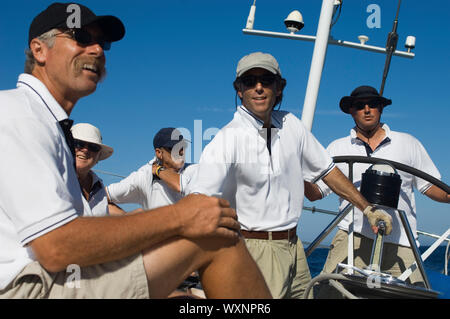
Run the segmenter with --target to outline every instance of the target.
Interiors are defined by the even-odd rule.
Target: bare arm
[[[117,205],[111,202],[108,202],[108,210],[110,215],[113,216],[118,216],[126,214],[126,212]]]
[[[180,185],[180,174],[171,169],[165,169],[160,171],[158,177],[163,181],[172,189],[178,192],[182,191],[181,190]],[[155,162],[152,166],[152,169],[153,175],[156,175],[156,170],[158,166]]]
[[[184,198],[174,205],[167,206],[137,214],[118,216],[96,217],[80,217],[32,241],[30,245],[39,262],[50,272],[56,272],[66,269],[67,265],[76,264],[82,267],[117,260],[140,252],[169,239],[177,237],[192,238],[199,238],[211,236],[221,236],[238,240],[239,225],[235,211],[229,207],[229,203],[225,200],[201,195],[191,195]]]
[[[386,212],[384,210],[373,207],[361,194],[344,174],[336,167],[322,179],[338,196],[345,199],[361,210],[368,220],[374,233],[378,232],[378,221],[384,221],[386,225],[386,234],[390,234],[392,230],[392,217]]]
[[[317,185],[306,181],[304,181],[305,196],[309,199],[307,200],[314,201],[319,200],[323,198],[323,196]]]
[[[350,202],[362,211],[370,204],[367,201],[354,186],[350,181],[337,167],[336,167],[322,179],[331,189],[335,193],[342,198]]]
[[[450,194],[446,193],[445,191],[434,185],[432,185],[424,194],[430,198],[436,201],[444,203],[450,203]]]

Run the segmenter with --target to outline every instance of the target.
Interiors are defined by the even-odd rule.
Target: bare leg
[[[237,244],[226,244],[226,240],[219,238],[208,238],[192,241],[185,239],[174,239],[144,252],[144,263],[149,283],[150,298],[165,298],[186,278],[195,270],[199,270],[201,281],[207,298],[272,298],[262,275],[259,269],[247,250],[245,244],[241,238]]]

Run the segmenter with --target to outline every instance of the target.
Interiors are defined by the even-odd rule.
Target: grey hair
[[[51,29],[38,37],[36,38],[46,44],[49,48],[52,48],[54,44],[55,40],[55,35],[59,32],[61,32],[57,29]],[[31,50],[26,48],[25,52],[26,60],[25,59],[24,73],[31,74],[33,70],[36,63],[36,60]]]

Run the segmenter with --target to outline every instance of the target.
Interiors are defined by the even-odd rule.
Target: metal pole
[[[298,34],[294,34],[270,31],[256,30],[246,28],[242,30],[243,33],[248,35],[261,36],[275,38],[294,40],[300,41],[311,42],[316,42],[316,36]],[[335,45],[350,48],[358,49],[376,53],[385,54],[387,53],[387,49],[384,47],[380,47],[364,44],[348,41],[334,39],[330,37],[328,41],[328,45]],[[415,57],[415,53],[409,52],[396,50],[392,53],[394,57],[395,56],[412,59]]]
[[[314,49],[313,54],[305,99],[302,114],[302,121],[307,129],[311,132],[316,105],[317,98],[326,54],[334,6],[334,0],[323,0]]]
[[[354,225],[355,207],[353,207],[351,211],[351,216],[349,225],[348,230],[348,234],[347,259],[348,265],[351,267],[347,270],[349,275],[353,275],[354,257]],[[354,162],[353,161],[349,161],[348,163],[349,167],[349,174],[348,178],[351,182],[352,184],[354,183],[353,172],[353,166]]]
[[[311,211],[313,213],[317,212],[327,214],[336,216],[340,213],[338,212],[327,210],[316,208],[315,206],[311,207],[308,207],[304,206],[303,209],[306,210]]]
[[[333,220],[322,232],[307,248],[305,252],[306,257],[308,257],[314,250],[326,237],[347,215],[350,211],[353,206],[353,204],[349,203]]]
[[[422,258],[420,254],[413,234],[406,216],[405,212],[401,210],[397,210],[398,213],[405,231],[407,236],[413,253],[420,272],[424,281],[425,285],[427,289],[431,289],[431,286],[425,271]]]
[[[377,223],[379,229],[374,241],[372,249],[371,257],[369,266],[372,270],[377,272],[381,272],[381,265],[383,253],[384,240],[385,222],[381,221]]]

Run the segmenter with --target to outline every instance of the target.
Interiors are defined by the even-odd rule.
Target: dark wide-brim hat
[[[344,96],[340,101],[340,107],[343,112],[349,114],[349,109],[352,105],[354,101],[364,99],[376,100],[383,108],[388,105],[392,104],[392,101],[379,95],[378,91],[374,88],[370,86],[361,86],[355,89],[354,89],[350,96]]]
[[[125,34],[125,28],[121,20],[114,16],[107,15],[105,16],[98,16],[85,6],[77,3],[53,3],[34,18],[30,26],[28,44],[30,44],[33,38],[38,37],[44,33],[56,28],[66,29],[70,29],[72,23],[77,22],[77,16],[79,15],[80,28],[84,26],[96,23],[102,31],[106,41],[113,42],[121,40]]]

